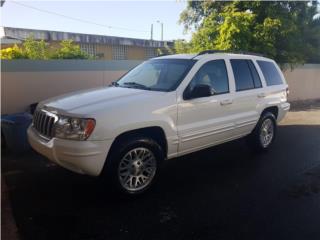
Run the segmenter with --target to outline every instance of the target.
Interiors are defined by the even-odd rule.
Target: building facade
[[[57,47],[62,40],[72,40],[77,44],[78,44],[83,51],[93,56],[97,59],[106,60],[142,60],[151,58],[157,56],[159,50],[165,51],[169,48],[173,48],[173,42],[169,41],[159,41],[143,39],[128,38],[111,36],[87,34],[55,31],[29,29],[5,27],[1,27],[1,49],[13,46],[15,44],[22,44],[25,39],[31,36],[36,40],[45,40],[52,47]]]

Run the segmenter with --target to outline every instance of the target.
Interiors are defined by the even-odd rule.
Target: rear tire
[[[247,141],[250,147],[256,152],[263,152],[268,150],[272,145],[276,136],[277,129],[277,125],[275,116],[270,112],[266,112],[261,115],[261,116],[256,126],[250,135],[248,136]]]
[[[139,195],[147,191],[155,182],[159,174],[160,168],[164,158],[164,154],[160,145],[155,141],[153,139],[141,136],[137,136],[121,142],[114,146],[107,160],[105,173],[110,181],[111,180],[113,186],[121,193],[127,195]]]

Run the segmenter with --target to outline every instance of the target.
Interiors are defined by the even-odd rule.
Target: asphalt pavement
[[[320,239],[320,109],[291,112],[279,127],[277,137],[272,149],[267,153],[258,155],[253,153],[242,139],[228,143],[166,162],[158,182],[149,193],[134,199],[126,199],[118,196],[96,178],[75,174],[48,162],[45,158],[31,151],[22,155],[7,153],[2,154],[2,174],[6,181],[14,216],[21,239],[35,240],[40,239],[152,239],[283,239]]]

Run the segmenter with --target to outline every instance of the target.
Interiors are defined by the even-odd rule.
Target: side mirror
[[[196,85],[192,90],[188,89],[187,90],[184,95],[184,99],[191,99],[195,98],[208,97],[214,95],[214,91],[211,87],[211,86],[204,84],[198,84],[200,85]]]

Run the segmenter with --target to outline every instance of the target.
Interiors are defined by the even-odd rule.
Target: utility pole
[[[151,40],[153,40],[153,24],[151,24]]]
[[[163,23],[161,23],[161,41],[163,41]]]
[[[163,41],[163,22],[161,22],[158,20],[157,19],[157,23],[161,24],[161,41]]]

